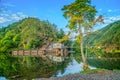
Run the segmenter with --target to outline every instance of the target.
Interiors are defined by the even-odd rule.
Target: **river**
[[[5,77],[1,76],[0,75],[0,80],[7,80]]]
[[[79,63],[74,59],[73,58],[72,62],[69,63],[65,69],[64,73],[61,73],[61,71],[58,71],[57,77],[58,77],[70,74],[78,73],[84,70],[82,68],[83,63],[81,63],[83,62]],[[95,67],[89,66],[90,69],[97,69]]]
[[[67,67],[62,67],[64,68],[64,72],[63,69],[58,69],[55,75],[54,73],[52,77],[51,75],[52,78],[54,76],[58,77],[67,75],[81,72],[82,71],[83,71],[82,67],[83,63],[82,62],[78,63],[75,59],[71,59],[73,60],[69,62],[66,66]],[[0,77],[0,80],[8,80],[4,77]],[[91,68],[89,69],[95,69],[95,67],[88,66]],[[24,79],[24,77],[23,77],[19,79]],[[36,75],[38,75],[37,72]],[[29,75],[32,76],[31,74]],[[28,74],[29,74],[29,73],[28,72]],[[25,78],[26,78],[26,77],[25,76]],[[36,77],[34,77],[34,78],[35,78]],[[32,78],[33,78],[33,77],[32,77]]]
[[[21,78],[19,79],[28,79],[29,76],[29,79],[41,78],[48,77],[59,77],[71,74],[78,73],[82,71],[83,71],[82,66],[83,64],[81,60],[77,61],[79,60],[75,61],[77,60],[73,58],[72,60],[69,60],[65,62],[63,62],[58,66],[57,67],[53,65],[53,67],[50,67],[49,69],[49,67],[38,70],[33,72],[32,70],[29,72],[27,72],[28,76],[26,78],[26,75],[24,75],[21,77],[17,78],[17,79]],[[112,69],[120,69],[119,63],[120,65],[120,60],[108,60],[94,59],[91,59],[87,60],[89,65],[92,65],[88,67],[91,69],[102,68],[114,70]],[[0,80],[8,80],[4,77],[0,77]],[[46,67],[45,65],[44,67]],[[93,67],[94,66],[96,67]],[[55,68],[57,69],[54,69]]]

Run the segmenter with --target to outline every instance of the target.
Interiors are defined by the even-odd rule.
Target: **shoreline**
[[[88,71],[89,72],[78,73],[67,75],[62,77],[58,77],[44,78],[37,78],[32,80],[120,80],[120,72],[118,71],[104,70],[90,70],[90,72]]]

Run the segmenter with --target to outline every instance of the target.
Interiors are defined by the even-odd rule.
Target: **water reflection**
[[[75,60],[74,58],[72,59],[65,60],[65,62],[55,64],[51,64],[47,65],[45,65],[49,63],[46,63],[42,68],[42,64],[41,66],[38,67],[40,68],[35,67],[35,71],[32,67],[32,69],[28,69],[26,68],[22,70],[19,70],[23,73],[21,74],[22,76],[21,77],[17,77],[13,79],[21,79],[19,80],[23,79],[21,80],[25,79],[29,79],[40,78],[45,78],[49,77],[47,78],[54,76],[58,77],[71,74],[78,73],[84,70],[82,68],[83,63],[80,61],[80,62]],[[91,68],[89,69],[95,69],[95,67],[88,66]],[[0,79],[1,80],[7,80],[3,77],[1,78]],[[45,64],[45,61],[44,62]]]
[[[102,68],[111,70],[116,69],[120,69],[120,59],[115,58],[117,59],[108,59],[110,58],[106,59],[108,58],[103,59],[101,58],[102,59],[96,58],[92,58],[94,59],[87,59],[88,64],[92,66],[94,66],[98,68]]]
[[[58,77],[70,74],[78,73],[84,70],[82,68],[83,63],[81,62],[79,63],[74,59],[73,58],[72,62],[69,63],[65,69],[64,73],[61,73],[61,71],[58,72],[57,77]],[[88,66],[91,68],[89,69],[97,69],[94,67]]]
[[[8,80],[4,77],[0,76],[0,80]]]
[[[28,69],[28,71],[25,67],[25,69],[21,68],[24,70],[20,70],[22,74],[22,77],[18,78],[15,79],[26,79],[30,78],[28,79],[35,78],[43,78],[55,76],[58,77],[71,74],[78,73],[82,71],[83,71],[82,66],[83,64],[81,60],[80,61],[80,57],[79,59],[71,58],[73,59],[68,59],[63,62],[59,63],[51,63],[53,64],[46,62],[48,61],[44,61],[40,60],[39,64],[33,67],[35,67],[34,69],[32,66],[32,69]],[[94,59],[87,59],[88,64],[92,66],[89,66],[90,69],[102,68],[111,69],[120,69],[119,63],[120,65],[120,60],[110,60]],[[6,80],[6,78],[2,77],[0,77],[0,80]],[[94,66],[96,67],[91,67]]]

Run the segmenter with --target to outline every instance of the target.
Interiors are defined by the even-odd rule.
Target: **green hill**
[[[57,40],[58,29],[57,31],[56,26],[55,24],[51,24],[50,22],[46,21],[40,21],[39,19],[33,18],[28,18],[24,19],[18,22],[16,22],[6,27],[0,29],[0,46],[1,50],[0,51],[6,51],[2,49],[6,49],[4,48],[9,49],[13,48],[12,49],[14,48],[15,49],[34,49],[39,48],[43,45],[47,43],[46,41],[51,41],[55,40],[53,41]]]
[[[102,29],[99,30],[94,32],[88,36],[88,42],[90,46],[98,46],[103,48],[107,50],[114,50],[112,49],[117,50],[119,50],[120,48],[120,20],[118,21],[117,21],[108,25],[107,26],[102,28]]]

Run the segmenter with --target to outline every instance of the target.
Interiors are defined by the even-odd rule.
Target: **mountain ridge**
[[[101,29],[94,32],[88,35],[88,44],[91,46],[100,46],[103,47],[101,46],[106,47],[109,49],[119,49],[120,47],[120,20],[117,21],[112,23],[106,26]]]

